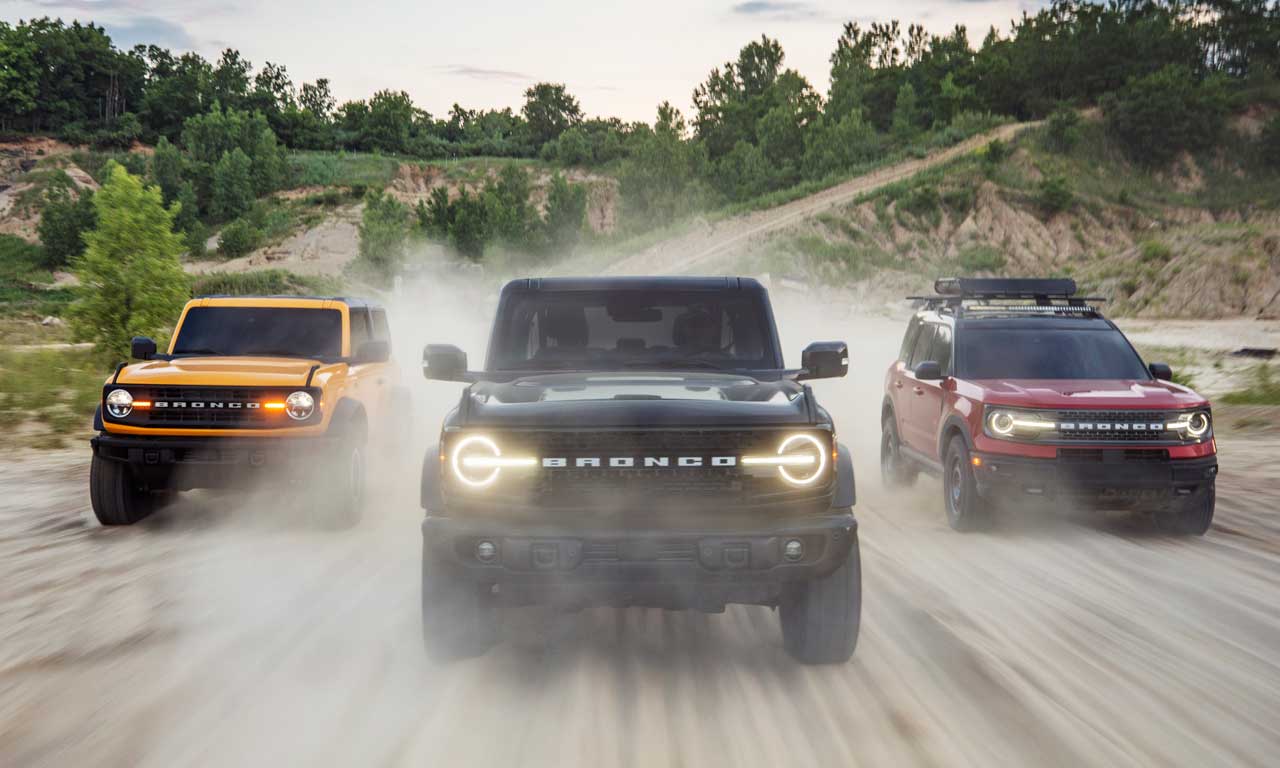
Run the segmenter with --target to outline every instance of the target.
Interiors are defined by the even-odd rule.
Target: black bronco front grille
[[[473,497],[477,503],[498,500],[517,507],[540,509],[586,510],[598,515],[624,514],[630,519],[681,515],[690,511],[722,510],[729,513],[744,507],[814,505],[815,500],[825,504],[830,494],[830,484],[821,482],[814,488],[799,488],[786,484],[773,472],[749,472],[739,463],[745,454],[774,455],[781,441],[795,429],[777,430],[528,431],[493,434],[505,455],[532,455],[541,461],[548,458],[564,459],[564,468],[539,467],[528,473],[503,473],[492,492]],[[626,457],[635,463],[629,467],[608,466],[610,457]],[[679,457],[699,457],[705,466],[678,466]],[[644,457],[667,458],[669,466],[644,466]],[[733,466],[710,466],[715,457],[733,457]],[[575,466],[579,458],[599,459],[601,466]]]
[[[137,403],[150,403],[148,407],[137,407],[124,419],[115,419],[103,408],[103,417],[106,422],[140,427],[212,429],[263,429],[297,427],[309,423],[291,420],[281,409],[269,410],[264,406],[268,403],[283,403],[289,394],[305,388],[297,387],[207,387],[124,385]],[[304,389],[311,393],[318,406],[321,396],[320,390]],[[104,395],[121,386],[109,384],[104,390]],[[318,408],[309,421],[320,418]]]
[[[1167,441],[1171,436],[1163,429],[1169,414],[1159,411],[1088,410],[1066,410],[1057,412],[1057,422],[1061,425],[1074,425],[1071,429],[1059,429],[1056,439],[1064,441],[1097,442],[1136,442]],[[1156,425],[1160,425],[1160,429],[1151,429]]]

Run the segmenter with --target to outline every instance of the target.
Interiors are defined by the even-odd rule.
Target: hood
[[[810,407],[803,387],[792,381],[762,382],[748,376],[734,374],[665,372],[661,373],[592,373],[548,374],[520,378],[508,383],[480,382],[471,388],[465,417],[468,424],[516,427],[573,425],[588,428],[603,426],[717,426],[767,424],[795,424],[811,422]]]
[[[1207,401],[1193,391],[1180,385],[1158,380],[982,380],[974,382],[986,390],[986,403],[1037,408],[1084,409],[1177,409],[1204,405]]]
[[[222,386],[302,386],[313,368],[320,361],[290,358],[212,356],[182,358],[170,361],[150,361],[129,366],[121,371],[118,380],[119,384]]]

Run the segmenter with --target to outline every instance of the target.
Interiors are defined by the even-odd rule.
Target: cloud
[[[464,65],[443,65],[432,68],[437,72],[452,76],[480,80],[490,80],[520,82],[527,82],[536,78],[521,72],[509,70],[487,68]]]
[[[818,19],[826,15],[809,3],[772,0],[748,0],[733,5],[730,10],[734,15],[771,19],[781,21],[794,21]]]
[[[181,24],[157,17],[143,16],[133,18],[125,22],[100,22],[111,37],[117,48],[127,50],[140,43],[181,50],[193,50],[196,46],[196,42]]]

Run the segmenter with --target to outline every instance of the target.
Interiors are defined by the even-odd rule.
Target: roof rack
[[[1086,302],[1106,301],[1099,297],[1081,297],[1076,295],[1078,289],[1075,281],[1069,278],[1051,279],[1025,278],[938,278],[934,285],[936,295],[906,297],[921,302],[926,310],[949,310],[958,315],[963,308],[988,317],[1000,314],[1015,316],[1042,314],[1089,316],[1099,316],[1100,312]]]

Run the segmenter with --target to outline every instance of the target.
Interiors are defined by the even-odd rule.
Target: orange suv
[[[141,362],[119,365],[104,386],[95,421],[90,485],[92,508],[102,525],[129,525],[145,517],[174,492],[197,488],[243,486],[261,478],[298,480],[317,492],[316,509],[325,521],[338,526],[352,525],[360,518],[369,432],[395,434],[408,427],[408,395],[391,360],[387,312],[371,302],[348,298],[204,297],[186,304],[166,353],[159,354],[152,339],[133,338],[131,355]]]

